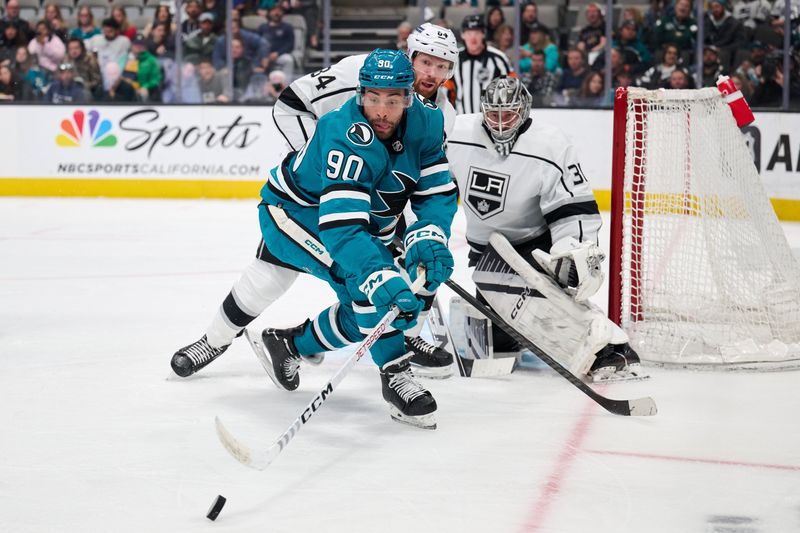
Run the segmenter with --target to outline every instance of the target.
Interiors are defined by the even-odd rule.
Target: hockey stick
[[[333,376],[327,384],[313,399],[289,427],[275,442],[265,449],[254,449],[246,445],[232,435],[226,428],[219,417],[215,417],[216,432],[220,441],[227,451],[239,462],[246,466],[259,470],[264,470],[269,466],[300,430],[322,406],[344,378],[355,365],[386,330],[389,325],[399,314],[399,309],[394,305],[383,317],[357,348],[344,364]],[[419,268],[417,280],[411,286],[413,293],[417,292],[423,287],[426,280],[423,268]]]
[[[444,282],[457,294],[483,314],[520,344],[532,352],[561,376],[605,409],[611,413],[624,416],[651,416],[657,414],[657,408],[653,399],[649,397],[627,400],[616,400],[607,398],[597,393],[542,350],[532,342],[507,323],[495,312],[485,305],[455,282],[450,279]]]

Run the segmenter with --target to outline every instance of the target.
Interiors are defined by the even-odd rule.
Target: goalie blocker
[[[480,294],[503,319],[575,375],[588,375],[595,381],[635,378],[643,377],[637,356],[629,347],[627,334],[608,319],[601,310],[587,301],[579,301],[565,291],[550,277],[533,266],[533,257],[529,260],[520,255],[503,235],[495,232],[475,268],[473,279]]]

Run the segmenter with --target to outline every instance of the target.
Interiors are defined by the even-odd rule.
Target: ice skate
[[[588,373],[591,380],[596,383],[600,382],[631,381],[649,378],[649,374],[643,371],[638,355],[627,342],[623,344],[609,344],[598,353],[596,359]]]
[[[412,353],[411,363],[418,377],[422,377],[440,379],[450,378],[454,372],[454,362],[453,355],[442,348],[433,345],[427,342],[419,336],[405,338],[405,348]]]
[[[262,340],[266,349],[265,354],[270,360],[272,372],[270,376],[277,385],[285,390],[292,391],[297,389],[299,385],[299,370],[301,358],[295,347],[293,340],[302,330],[303,326],[299,326],[291,329],[278,329],[268,328],[262,331]],[[264,365],[266,370],[268,365]]]
[[[187,377],[197,372],[209,364],[225,352],[229,345],[226,345],[218,348],[210,345],[205,334],[199,340],[180,349],[172,356],[171,363],[172,370],[180,377]]]
[[[436,403],[430,392],[415,381],[410,365],[411,353],[407,353],[400,357],[383,365],[380,372],[382,384],[383,397],[390,405],[390,416],[397,421],[425,429],[436,429],[435,412],[437,408]]]

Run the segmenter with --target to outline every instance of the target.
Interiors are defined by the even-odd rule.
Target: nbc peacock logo
[[[90,110],[87,116],[82,110],[76,110],[70,118],[63,119],[60,124],[61,130],[56,137],[56,145],[63,147],[81,147],[84,143],[84,137],[88,138],[92,147],[114,147],[117,143],[117,137],[112,132],[112,123],[107,119],[101,119],[99,112],[95,110]]]

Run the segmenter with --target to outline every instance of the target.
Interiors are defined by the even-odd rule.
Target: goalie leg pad
[[[548,276],[538,271],[516,252],[504,237],[495,233],[476,267],[473,278],[482,296],[508,323],[576,375],[586,375],[594,362],[596,353],[612,341],[616,332],[612,324],[599,309],[585,302],[577,302],[567,294]]]

